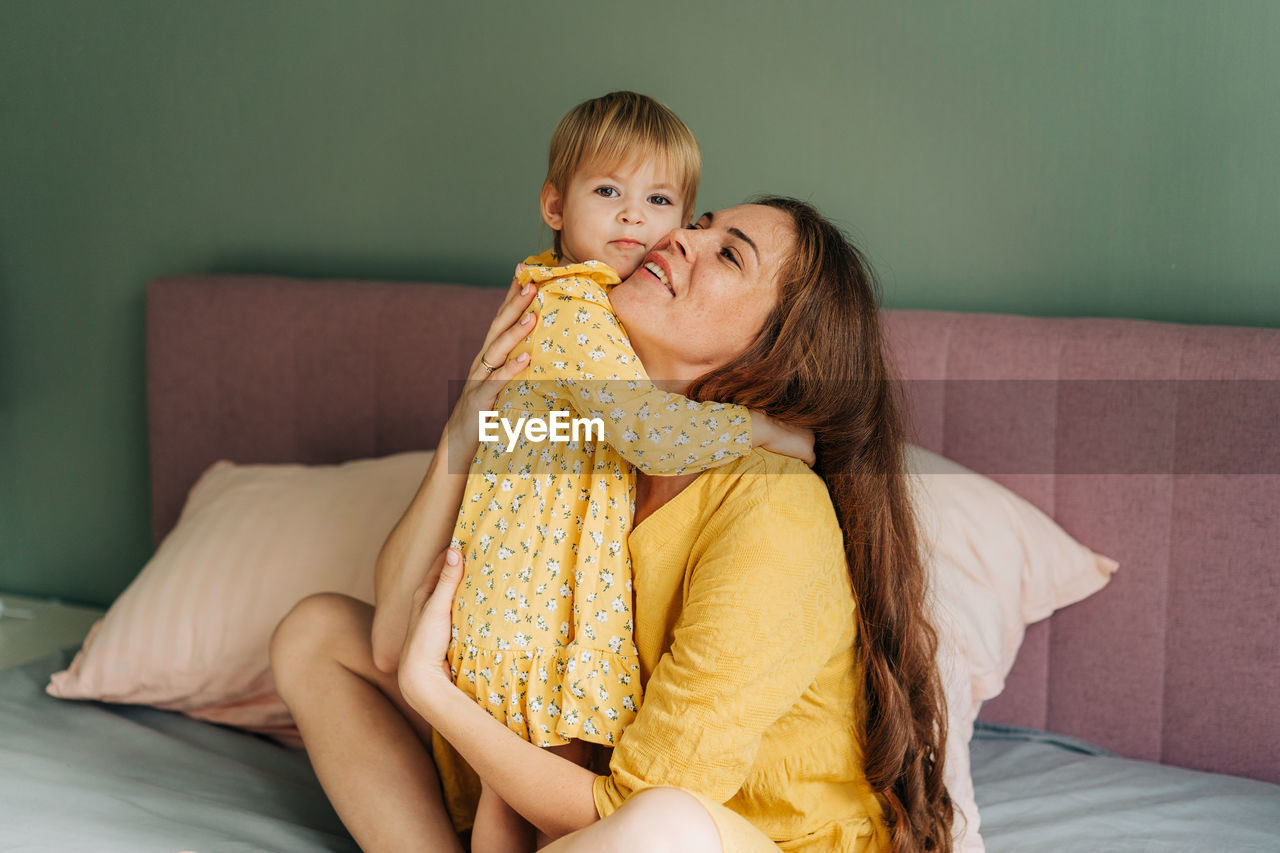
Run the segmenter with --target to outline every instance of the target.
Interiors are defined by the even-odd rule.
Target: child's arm
[[[604,439],[646,474],[669,475],[697,472],[733,461],[756,445],[809,461],[813,456],[812,435],[739,405],[711,402],[699,403],[682,396],[660,390],[650,381],[609,305],[601,287],[575,276],[544,282],[537,297],[541,321],[537,332],[522,347],[531,349],[532,365],[524,380],[553,382],[581,416],[598,419],[604,426]]]

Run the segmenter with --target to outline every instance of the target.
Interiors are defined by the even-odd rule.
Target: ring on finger
[[[481,353],[481,364],[486,370],[487,374],[490,374],[499,368],[502,365],[491,365],[486,361],[485,354]]]

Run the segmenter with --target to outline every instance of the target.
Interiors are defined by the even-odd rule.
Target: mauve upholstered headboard
[[[190,276],[150,281],[147,297],[147,389],[154,533],[157,543],[175,524],[191,486],[208,465],[222,458],[244,463],[331,463],[435,446],[449,409],[449,380],[462,380],[505,291],[447,285],[311,280],[248,276]]]
[[[1046,511],[1083,543],[1120,561],[1121,569],[1105,590],[1031,628],[1003,695],[984,706],[982,718],[1074,734],[1129,756],[1280,781],[1280,573],[1276,553],[1280,543],[1280,330],[1187,326],[1124,320],[1046,319],[940,312],[887,311],[890,350],[906,384],[916,442],[999,480]],[[171,528],[199,472],[214,461],[323,463],[430,447],[438,437],[449,404],[449,380],[461,379],[503,291],[443,285],[199,276],[155,280],[148,285],[147,358],[154,524],[157,540]]]

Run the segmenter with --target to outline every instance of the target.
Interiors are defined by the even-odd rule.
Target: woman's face
[[[778,209],[760,205],[743,205],[704,215],[690,228],[674,230],[658,241],[635,272],[611,291],[611,302],[649,376],[671,390],[681,389],[694,379],[733,360],[749,347],[777,302],[779,274],[793,247],[794,231],[790,215]]]

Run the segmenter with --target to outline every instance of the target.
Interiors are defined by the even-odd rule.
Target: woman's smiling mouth
[[[665,269],[657,262],[651,260],[646,262],[641,266],[660,281],[674,298],[675,292],[670,283]]]

